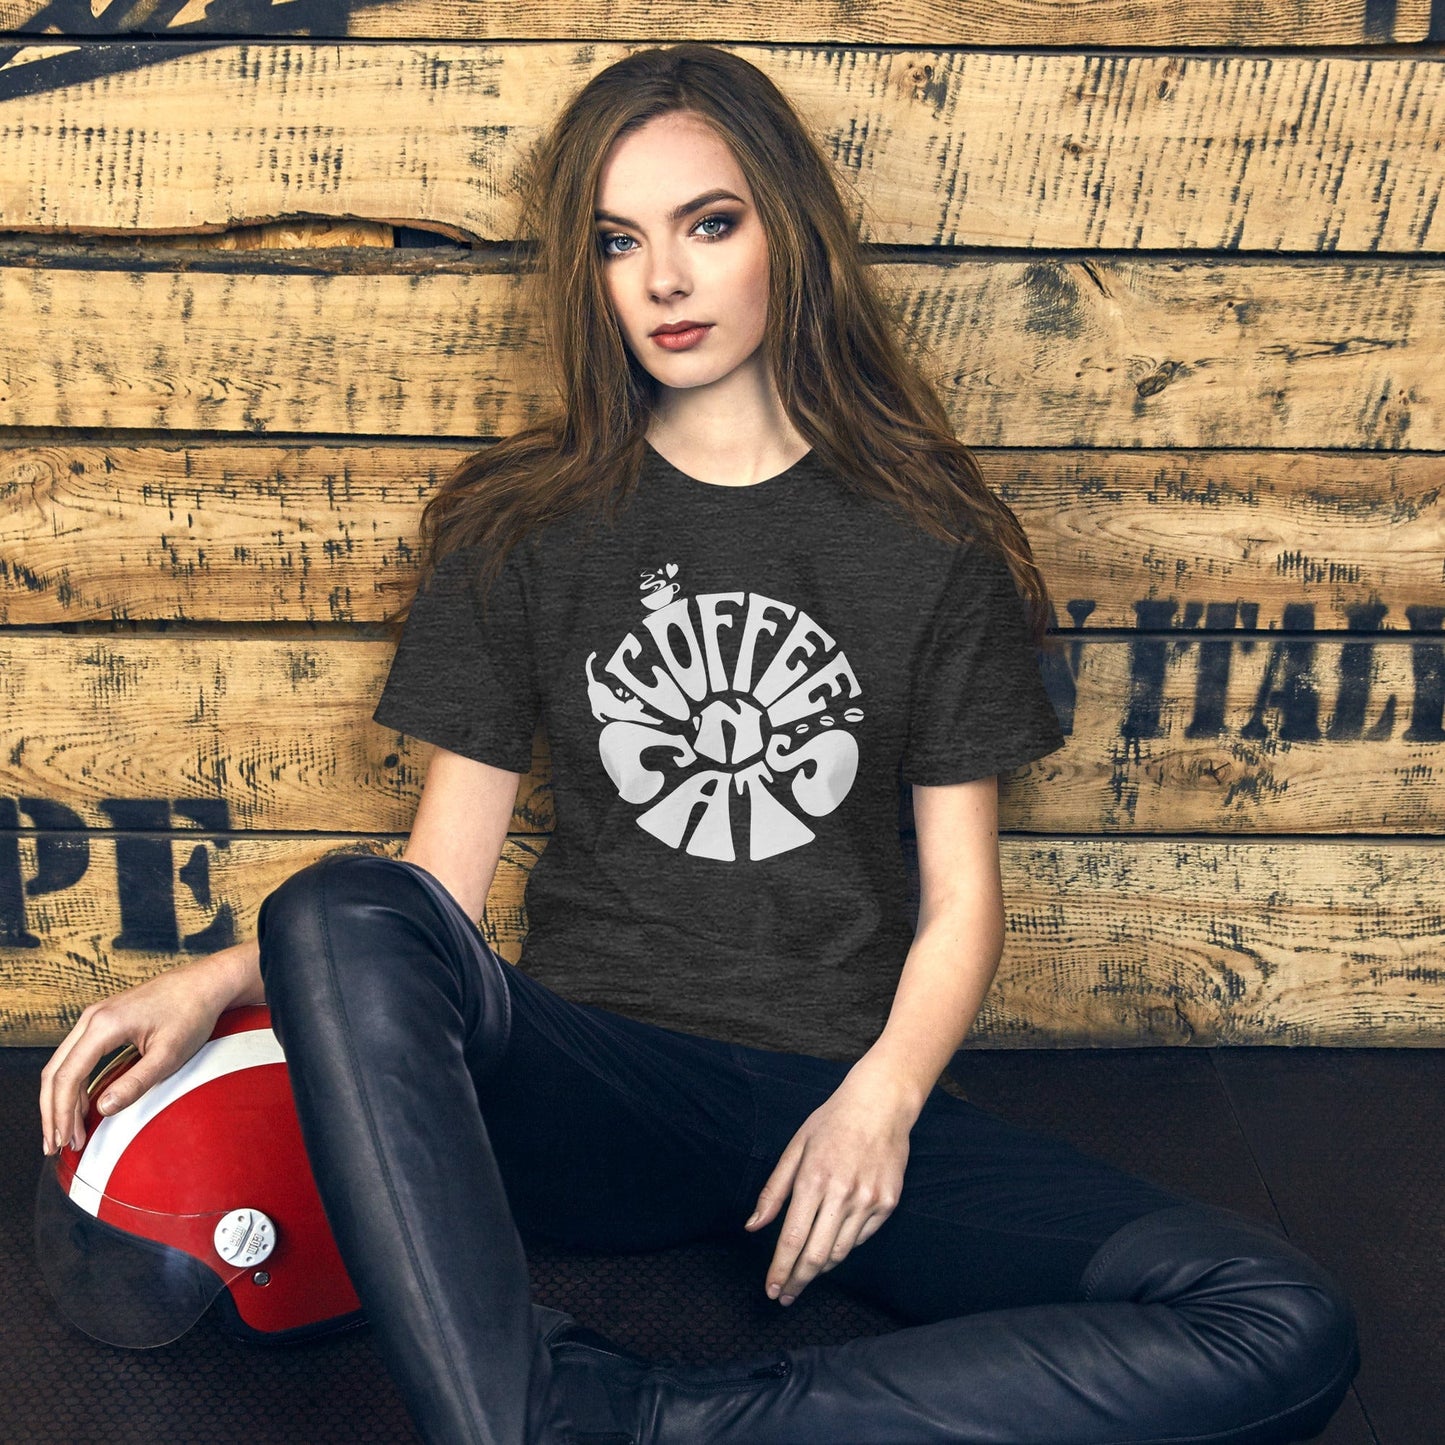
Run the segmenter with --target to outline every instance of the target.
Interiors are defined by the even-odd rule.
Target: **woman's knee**
[[[335,945],[368,905],[374,905],[381,889],[391,892],[392,879],[382,880],[388,872],[403,873],[388,856],[366,853],[326,854],[292,873],[263,899],[257,917],[260,974],[268,993],[281,968],[289,974],[321,967],[334,968],[339,961],[354,956],[353,951]]]
[[[500,1055],[510,1035],[511,1006],[505,969],[443,889],[416,865],[377,853],[326,855],[291,874],[263,900],[258,916],[260,973],[274,1028],[285,1047],[284,1033],[310,1026],[301,1021],[332,1017],[348,999],[349,1029],[366,1031],[367,1045],[380,1050],[406,1047],[432,1015],[452,1014],[460,1021],[465,1047],[481,1059]]]
[[[1234,1211],[1200,1203],[1172,1207],[1139,1217],[1103,1243],[1082,1277],[1085,1297],[1171,1305],[1201,1325],[1201,1337],[1217,1342],[1223,1330],[1231,1341],[1228,1350],[1219,1352],[1222,1369],[1242,1361],[1261,1389],[1256,1401],[1263,1440],[1299,1440],[1324,1427],[1345,1393],[1360,1364],[1356,1313],[1339,1279],[1272,1227]]]

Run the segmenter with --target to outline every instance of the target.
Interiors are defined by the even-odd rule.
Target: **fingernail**
[[[780,1303],[785,1306],[791,1304],[796,1297],[792,1295],[783,1295],[781,1298]]]
[[[756,1222],[761,1212],[755,1210],[746,1222],[746,1226],[750,1226]]]
[[[769,1284],[767,1287],[767,1293],[770,1298],[775,1298],[779,1295],[780,1286],[776,1284]]]
[[[104,1115],[109,1113],[114,1106],[115,1101],[113,1096],[106,1095],[99,1101],[98,1108],[98,1112]]]

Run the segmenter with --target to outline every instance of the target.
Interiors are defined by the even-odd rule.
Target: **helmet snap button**
[[[217,1224],[214,1234],[214,1247],[221,1258],[229,1264],[247,1268],[260,1263],[269,1257],[274,1250],[276,1239],[275,1226],[269,1217],[260,1210],[241,1208],[230,1212]]]

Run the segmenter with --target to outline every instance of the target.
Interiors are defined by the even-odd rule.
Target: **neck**
[[[720,405],[700,388],[690,391],[666,388],[645,435],[654,448],[678,469],[704,481],[747,485],[779,473],[800,460],[811,449],[807,440],[791,423],[774,395],[771,405],[740,406]]]

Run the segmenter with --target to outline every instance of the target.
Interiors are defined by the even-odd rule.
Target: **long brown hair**
[[[905,351],[898,321],[874,285],[829,161],[791,104],[761,70],[729,51],[694,41],[636,51],[596,74],[567,103],[521,169],[518,229],[510,249],[523,313],[540,319],[546,377],[558,400],[537,422],[465,458],[440,484],[423,509],[419,532],[420,571],[412,580],[379,585],[410,590],[407,605],[387,619],[397,636],[416,590],[425,585],[442,556],[475,545],[484,559],[478,578],[485,592],[511,548],[542,524],[579,509],[615,517],[637,483],[658,383],[632,355],[611,312],[592,215],[604,161],[612,142],[660,115],[685,110],[710,123],[734,154],[753,196],[768,248],[770,276],[764,347],[785,413],[824,464],[856,493],[899,507],[924,530],[948,542],[978,538],[1001,551],[1025,606],[1034,645],[1041,645],[1051,617],[1050,599],[1025,534],[1010,508],[987,487],[971,450],[956,439],[934,385]]]

